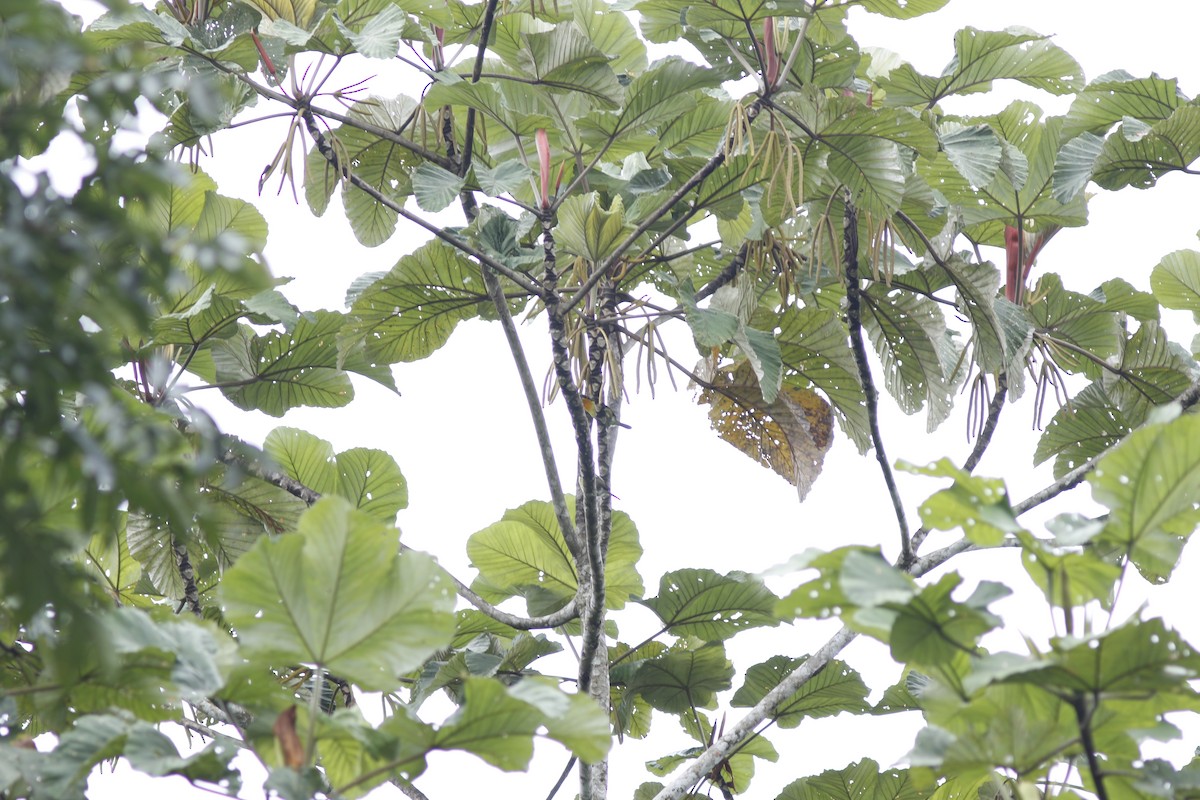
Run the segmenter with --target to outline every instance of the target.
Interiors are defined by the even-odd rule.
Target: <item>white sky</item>
[[[809,547],[828,549],[850,543],[881,544],[890,557],[898,548],[895,522],[874,456],[860,457],[841,432],[807,501],[798,505],[793,487],[717,439],[680,376],[674,392],[663,370],[653,399],[645,387],[633,394],[633,365],[629,366],[630,390],[615,468],[616,505],[637,523],[645,553],[639,568],[651,596],[662,572],[683,567],[762,571]],[[497,325],[473,321],[460,326],[447,346],[425,361],[395,366],[401,398],[361,380],[350,409],[297,409],[281,420],[236,411],[210,391],[196,395],[228,431],[258,443],[277,424],[301,427],[332,441],[338,451],[358,446],[383,448],[395,456],[409,483],[410,505],[398,518],[406,543],[434,553],[448,570],[469,583],[466,538],[526,500],[548,497],[514,370]],[[1179,78],[1185,95],[1200,93],[1195,37],[1200,25],[1200,5],[1193,0],[1147,0],[1136,5],[1110,0],[954,0],[940,13],[902,23],[855,12],[851,26],[861,45],[894,49],[924,72],[938,73],[952,56],[952,34],[965,25],[991,30],[1018,24],[1050,35],[1082,64],[1089,79],[1113,69]],[[267,253],[275,273],[296,277],[283,291],[303,309],[341,308],[345,289],[362,272],[387,269],[426,238],[411,227],[372,251],[358,246],[336,205],[320,220],[285,195],[256,197],[257,176],[274,155],[284,129],[271,122],[216,138],[216,157],[202,161],[224,193],[256,202],[272,227]],[[1117,275],[1146,290],[1150,269],[1169,251],[1198,246],[1200,179],[1171,174],[1152,190],[1102,194],[1091,202],[1091,225],[1061,232],[1037,261],[1039,270],[1060,272],[1069,288],[1084,292]],[[783,755],[777,765],[761,763],[749,797],[773,798],[789,781],[870,755],[885,766],[897,762],[909,748],[918,720],[888,717],[807,722],[797,731],[767,733]],[[503,775],[462,754],[434,754],[418,785],[433,800],[453,798],[486,782],[491,797],[543,798],[566,761],[557,745],[540,746],[531,774]],[[1032,396],[1005,411],[995,443],[977,472],[1005,478],[1018,500],[1051,482],[1048,468],[1033,470]],[[924,417],[906,418],[886,402],[882,426],[889,458],[922,463],[947,454],[959,464],[966,455],[964,395],[954,416],[934,435],[926,435]],[[970,578],[1010,580],[1018,596],[995,605],[1011,626],[993,639],[1008,648],[1021,648],[1014,620],[1038,640],[1050,632],[1040,606],[1026,604],[1033,586],[1016,565],[1015,552],[961,557],[956,563]],[[772,655],[809,653],[837,629],[836,623],[804,623],[742,634],[728,645],[739,672]],[[614,748],[610,796],[627,799],[640,782],[651,779],[641,762],[690,745],[671,717],[656,715],[650,744],[630,743]],[[1152,604],[1195,641],[1200,637],[1192,609],[1198,569],[1193,549],[1175,583],[1154,593]],[[121,771],[92,779],[91,797],[206,796],[180,781],[154,782]],[[860,639],[844,653],[877,695],[900,674],[881,645]],[[1068,102],[1012,84],[949,109],[966,113],[1000,109],[1014,96],[1034,99],[1049,113],[1062,113]],[[573,449],[562,403],[548,409],[566,487],[572,486]],[[913,528],[919,502],[942,486],[942,482],[898,474]],[[649,611],[633,606],[618,615],[623,641],[635,642],[655,629]],[[524,329],[536,378],[544,376],[549,353],[540,318]],[[675,358],[690,364],[697,357],[681,322],[668,339]],[[1075,490],[1056,511],[1091,511],[1087,488]],[[1119,613],[1134,613],[1145,593],[1128,590]],[[378,95],[413,89],[382,78],[372,89]],[[574,665],[563,659],[545,669],[573,675]],[[1195,741],[1163,751],[1185,758]],[[1193,329],[1177,326],[1176,340],[1189,344]],[[577,789],[572,777],[557,796],[569,799]],[[371,796],[399,797],[398,790],[384,786]],[[1022,518],[1034,530],[1045,514]],[[782,581],[773,587],[784,592],[795,582]],[[64,147],[55,158],[72,157]]]

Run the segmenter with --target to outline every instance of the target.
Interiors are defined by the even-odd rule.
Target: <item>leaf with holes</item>
[[[700,394],[698,401],[710,405],[709,419],[718,436],[764,466],[771,469],[795,486],[800,500],[804,500],[821,470],[825,454],[832,444],[833,418],[831,407],[812,390],[784,386],[771,403],[767,403],[750,366],[748,361],[735,369],[723,371],[714,377],[709,387]]]
[[[667,573],[661,578],[658,596],[641,602],[657,614],[668,632],[675,636],[692,636],[705,641],[721,641],[751,627],[774,626],[780,622],[773,612],[777,599],[759,580],[743,573],[733,573],[723,576],[711,570],[699,569],[683,569]]]
[[[842,713],[861,714],[870,708],[866,700],[869,690],[857,672],[841,661],[833,660],[778,705],[772,715],[778,725],[783,729],[796,728],[803,720],[834,716]],[[732,696],[731,705],[735,707],[753,707],[807,659],[775,656],[748,669],[743,686]]]

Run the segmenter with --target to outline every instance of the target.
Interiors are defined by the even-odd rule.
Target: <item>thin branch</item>
[[[478,47],[471,77],[471,84],[477,83],[480,79],[487,46],[499,0],[487,0],[484,13]],[[464,142],[459,164],[458,173],[460,177],[465,177],[470,169],[473,156],[473,148],[477,110],[473,107],[469,108],[465,127]]]
[[[412,800],[429,800],[428,797],[410,782],[398,776],[394,776],[389,779],[390,783],[401,791],[404,795]]]
[[[847,319],[852,349],[866,401],[871,439],[892,503],[899,528],[901,541],[900,567],[905,567],[913,561],[913,548],[902,500],[889,462],[885,452],[878,420],[878,391],[874,384],[862,334],[861,305],[861,288],[858,275],[858,251],[859,247],[857,213],[847,189],[843,225],[845,283],[847,291]]]
[[[558,779],[547,795],[546,800],[552,800],[562,786],[577,762],[577,757],[573,754],[569,759],[563,771]]]
[[[748,245],[744,242],[726,267],[716,276],[696,292],[695,302],[699,302],[712,295],[723,286],[731,282],[742,270],[746,262],[748,251]]]
[[[540,402],[537,388],[533,378],[521,343],[498,280],[490,270],[484,268],[483,275],[485,286],[496,310],[516,367],[534,428],[555,514],[568,547],[575,558],[582,558],[584,547],[568,513],[566,502],[544,412]]]
[[[260,460],[254,457],[242,443],[232,437],[226,437],[226,444],[218,457],[223,463],[240,468],[257,478],[278,487],[300,499],[310,506],[320,499],[321,494],[309,488],[302,483],[285,474],[267,469]]]
[[[963,465],[963,469],[968,472],[972,472],[977,466],[991,442],[997,426],[999,416],[1004,406],[1008,390],[1008,382],[1006,373],[1001,372],[997,377],[997,388],[989,405],[987,419],[972,451],[967,458]]]

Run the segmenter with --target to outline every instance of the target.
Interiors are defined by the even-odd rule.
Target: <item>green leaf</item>
[[[317,0],[239,0],[251,6],[260,12],[265,19],[273,21],[282,20],[302,28],[307,28],[312,21],[317,8]]]
[[[812,385],[826,395],[836,412],[840,425],[863,453],[870,447],[870,437],[862,390],[845,326],[833,311],[793,307],[786,311],[778,322],[778,338],[785,374],[785,383],[792,385]]]
[[[627,234],[623,200],[619,195],[613,196],[609,209],[602,208],[599,192],[593,192],[585,195],[577,195],[567,198],[560,207],[557,215],[558,223],[554,230],[555,242],[567,253],[585,257],[594,264],[603,263]]]
[[[935,530],[951,530],[962,528],[969,540],[984,547],[993,547],[1002,543],[1007,535],[1023,530],[1015,518],[1003,480],[978,477],[957,468],[947,459],[943,459],[924,468],[901,464],[901,468],[914,473],[935,477],[947,477],[955,479],[952,488],[942,490],[932,496],[920,506],[922,525]]]
[[[270,332],[259,337],[244,325],[237,336],[213,344],[213,358],[216,365],[216,383],[221,385],[222,392],[234,405],[247,410],[257,409],[276,417],[297,406],[341,407],[350,402],[355,394],[349,378],[338,366],[337,339],[345,321],[342,315],[331,310],[303,313],[289,332]]]
[[[203,207],[195,226],[195,233],[201,241],[212,242],[223,236],[241,237],[231,246],[239,250],[260,251],[265,247],[268,233],[267,223],[260,212],[251,204],[243,200],[222,196],[212,192],[206,192]]]
[[[530,178],[533,174],[529,167],[517,160],[501,161],[493,169],[477,162],[473,167],[475,178],[481,190],[489,196],[496,197],[506,194],[510,194],[527,185]]]
[[[101,586],[104,594],[114,599],[118,604],[128,606],[142,603],[144,599],[135,589],[142,576],[141,566],[129,551],[126,530],[124,526],[116,531],[98,531],[91,539],[81,555],[81,559],[86,573]]]
[[[1192,250],[1179,250],[1165,256],[1152,270],[1150,278],[1151,289],[1155,297],[1164,307],[1192,311],[1194,321],[1200,323],[1200,252]]]
[[[944,97],[954,94],[966,94],[990,90],[994,80],[1011,79],[1060,96],[1083,87],[1083,70],[1073,58],[1047,38],[1027,29],[1014,27],[1001,31],[982,31],[967,26],[955,34],[955,57],[939,77],[923,76],[906,64],[894,70],[881,82],[887,93],[887,103],[895,105],[933,107]]]
[[[798,779],[785,787],[776,800],[891,800],[920,800],[927,795],[911,778],[908,770],[893,769],[881,772],[877,763],[868,758],[839,770],[828,770],[817,776]]]
[[[343,164],[352,164],[354,175],[389,199],[401,204],[412,191],[410,172],[417,164],[417,157],[404,147],[348,124],[333,130],[327,137]],[[343,196],[346,216],[358,241],[366,247],[378,246],[391,238],[396,229],[397,213],[377,201],[364,191],[347,186]],[[385,130],[405,130],[415,109],[415,101],[402,96],[394,99],[371,97],[352,106],[348,115]],[[324,157],[317,152],[310,154],[306,170],[306,197],[314,211],[323,210],[333,189],[339,184],[340,176],[323,166]]]
[[[226,575],[219,592],[229,620],[238,631],[239,641],[247,653],[284,663],[311,662],[370,689],[389,691],[397,688],[399,676],[420,665],[432,652],[448,643],[454,631],[453,592],[448,580],[431,558],[415,552],[399,555],[395,529],[381,524],[339,498],[324,498],[306,512],[296,533],[276,540],[262,539]]]
[[[1171,342],[1158,322],[1147,321],[1124,343],[1119,362],[1115,363],[1116,370],[1102,372],[1101,379],[1103,387],[1131,424],[1140,424],[1154,407],[1173,401],[1193,383],[1194,361],[1182,347]]]
[[[813,719],[834,716],[842,713],[861,714],[869,708],[866,700],[869,690],[857,672],[841,661],[833,660],[778,705],[772,716],[781,728],[787,729],[799,726],[805,718]],[[807,659],[775,656],[766,661],[751,667],[746,673],[745,683],[734,695],[731,701],[732,707],[753,707]]]
[[[366,16],[366,21],[360,24],[346,25],[338,15],[332,16],[339,31],[349,39],[357,52],[366,57],[377,59],[390,59],[396,56],[403,31],[408,22],[408,17],[404,10],[395,5],[383,4],[377,13]]]
[[[1064,638],[1053,641],[1053,667],[1022,676],[1041,685],[1058,686],[1072,690],[1100,693],[1125,694],[1164,692],[1191,692],[1188,682],[1200,675],[1200,656],[1176,631],[1169,629],[1160,618],[1133,621],[1097,635],[1079,639]]]
[[[641,602],[659,616],[667,632],[678,637],[692,636],[705,641],[722,641],[747,628],[778,625],[774,610],[777,599],[761,582],[744,573],[733,573],[723,576],[711,570],[683,569],[664,574],[661,579],[658,596]]]
[[[733,339],[751,365],[762,391],[762,398],[765,403],[774,403],[782,386],[782,353],[778,342],[771,333],[743,326],[740,326]]]
[[[732,340],[740,327],[740,323],[737,316],[727,311],[715,308],[701,308],[696,304],[694,289],[689,279],[680,285],[679,300],[685,311],[685,318],[698,344],[704,348],[716,348]]]
[[[1184,543],[1200,521],[1200,511],[1196,507],[1195,498],[1200,495],[1200,417],[1185,416],[1164,424],[1152,424],[1133,432],[1114,450],[1103,458],[1088,476],[1096,500],[1111,510],[1108,521],[1096,542],[1111,546],[1128,557],[1147,580],[1153,583],[1165,583],[1176,566]]]
[[[959,359],[957,349],[948,336],[944,317],[937,302],[914,293],[892,289],[883,284],[874,284],[862,296],[866,312],[863,321],[871,341],[879,355],[883,369],[885,386],[906,414],[917,413],[928,400],[929,408],[927,430],[931,432],[948,417],[952,406],[952,396],[957,384],[955,368]]]
[[[200,624],[184,617],[159,622],[141,610],[120,607],[101,619],[112,652],[124,655],[144,653],[165,656],[170,664],[169,676],[172,687],[164,687],[165,699],[172,699],[173,689],[183,698],[191,700],[201,699],[214,695],[222,688],[235,660],[235,647],[226,635],[207,625]]]
[[[1053,198],[1061,203],[1067,203],[1079,196],[1084,190],[1091,179],[1097,161],[1103,151],[1104,140],[1097,135],[1085,132],[1064,144],[1058,155],[1053,176]]]
[[[447,244],[434,240],[403,257],[389,273],[362,291],[352,305],[347,335],[363,339],[369,356],[385,363],[419,360],[428,356],[445,344],[458,322],[476,316],[478,305],[488,299],[478,266]]]
[[[1119,352],[1122,338],[1121,329],[1116,314],[1109,311],[1093,297],[1066,291],[1057,275],[1047,274],[1040,279],[1029,295],[1037,300],[1027,306],[1029,314],[1042,338],[1050,344],[1059,366],[1072,371],[1087,372],[1095,360],[1105,360]],[[1079,352],[1092,356],[1090,360]]]
[[[551,505],[543,501],[531,501],[515,509],[507,510],[500,521],[471,535],[466,546],[471,562],[480,573],[476,588],[485,586],[500,598],[541,591],[556,599],[558,608],[576,596],[577,584],[574,562],[566,545]],[[614,511],[606,568],[606,608],[622,608],[631,596],[642,596],[644,588],[635,566],[642,552],[635,526],[626,514]],[[573,520],[574,498],[568,498],[568,506]]]
[[[392,523],[398,511],[408,506],[408,494],[407,483],[396,462],[391,455],[381,450],[365,448],[356,448],[337,454],[337,467],[339,475],[337,494],[347,499],[360,510],[381,522]]]
[[[1109,608],[1111,604],[1113,587],[1121,575],[1121,568],[1103,559],[1093,549],[1080,552],[1056,551],[1026,533],[1018,534],[1025,553],[1022,563],[1027,572],[1045,596],[1048,603],[1069,610],[1098,600],[1104,608]]]
[[[975,186],[987,186],[992,182],[1001,163],[1002,149],[1000,141],[990,127],[986,125],[965,126],[952,122],[946,122],[941,125],[938,139],[947,158],[965,179]]]
[[[730,688],[735,669],[726,657],[723,644],[707,644],[699,648],[676,647],[657,657],[643,663],[637,671],[629,688],[643,697],[656,709],[671,713],[680,713],[695,707],[709,707],[718,692]]]
[[[1131,423],[1098,383],[1092,383],[1068,403],[1059,408],[1042,434],[1034,455],[1034,464],[1040,464],[1054,456],[1054,474],[1056,481],[1071,470],[1084,464],[1124,438],[1133,429]]]
[[[419,207],[423,210],[429,212],[441,211],[453,203],[465,184],[464,179],[434,164],[423,162],[411,174],[413,192]]]
[[[1128,186],[1147,188],[1156,184],[1160,177],[1170,172],[1187,170],[1200,155],[1200,107],[1189,105],[1178,108],[1167,119],[1148,126],[1141,121],[1128,118],[1123,122],[1119,130],[1108,137],[1094,166],[1092,179],[1103,188],[1113,190]]]
[[[1175,109],[1187,103],[1186,98],[1178,91],[1176,79],[1162,79],[1156,75],[1139,79],[1123,71],[1115,71],[1101,76],[1090,83],[1077,94],[1067,113],[1062,134],[1065,138],[1073,138],[1084,132],[1103,135],[1114,125],[1127,117],[1147,122],[1161,121],[1171,116]]]
[[[465,683],[465,703],[437,732],[433,744],[440,749],[461,749],[473,753],[494,766],[507,771],[524,770],[532,755],[532,736],[544,725],[548,736],[561,742],[586,761],[597,761],[607,753],[610,740],[605,714],[587,696],[569,695],[550,685],[527,679],[508,689],[499,681],[471,677]]]
[[[321,494],[333,493],[337,486],[337,466],[332,446],[329,442],[297,428],[277,427],[268,434],[263,445],[264,452],[290,476],[307,487]]]

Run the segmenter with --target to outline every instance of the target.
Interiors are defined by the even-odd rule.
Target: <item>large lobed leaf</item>
[[[326,668],[366,688],[389,691],[399,686],[399,676],[420,665],[429,655],[449,642],[454,630],[452,586],[433,560],[420,553],[399,554],[396,531],[337,498],[324,498],[303,515],[296,533],[277,539],[262,538],[226,575],[219,592],[229,620],[236,629],[245,653],[281,664],[306,663]]]
[[[517,508],[507,510],[501,520],[472,535],[467,542],[467,554],[480,574],[475,588],[501,598],[523,595],[531,602],[547,602],[560,608],[577,595],[578,579],[574,564],[551,505],[543,501],[531,501]],[[644,591],[642,581],[636,570],[636,564],[642,553],[636,528],[628,515],[618,511],[613,514],[605,571],[606,608],[621,609],[631,596],[641,596]],[[568,498],[569,511],[573,514],[574,498]]]
[[[724,576],[707,569],[681,569],[664,574],[661,579],[658,596],[643,601],[661,620],[666,631],[676,636],[692,636],[707,641],[721,641],[751,627],[778,625],[774,610],[777,598],[758,580],[746,574],[734,573]]]

